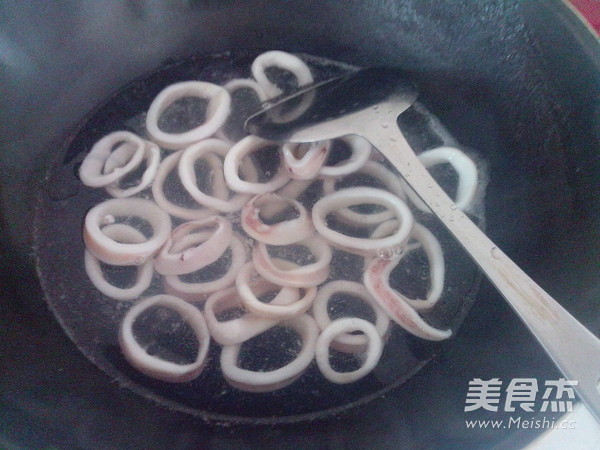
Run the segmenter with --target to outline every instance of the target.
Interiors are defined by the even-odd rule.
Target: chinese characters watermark
[[[503,383],[498,377],[486,380],[475,378],[469,382],[464,411],[469,412],[480,410],[484,410],[492,412],[503,411],[513,413],[529,412],[527,413],[542,412],[564,413],[572,411],[575,394],[573,387],[578,385],[578,381],[561,378],[557,380],[547,380],[540,384],[536,378],[515,378],[509,381],[504,389]],[[566,421],[556,422],[547,418],[526,420],[521,417],[510,417],[508,422],[501,420],[467,420],[466,424],[469,429],[477,426],[487,428],[574,428],[574,421]]]
[[[573,401],[575,397],[573,386],[577,386],[578,381],[561,378],[557,380],[547,380],[543,383],[545,388],[541,397],[542,402],[538,402],[538,394],[541,390],[538,386],[538,380],[531,378],[513,378],[504,391],[506,395],[503,403],[500,402],[502,391],[502,381],[497,378],[486,380],[475,378],[469,382],[469,388],[467,393],[464,411],[467,412],[482,409],[494,412],[499,410],[501,404],[505,412],[514,412],[518,409],[527,412],[539,411],[544,412],[570,412],[573,408]]]

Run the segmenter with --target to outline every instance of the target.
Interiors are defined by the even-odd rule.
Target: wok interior
[[[35,258],[44,294],[51,309],[69,336],[92,362],[120,384],[163,405],[205,418],[236,423],[282,423],[323,417],[372,400],[404,382],[416,373],[443,348],[438,344],[416,338],[394,325],[386,339],[385,351],[373,373],[357,382],[346,385],[335,385],[323,379],[314,363],[297,382],[283,389],[261,394],[247,393],[231,387],[224,381],[219,364],[220,347],[214,341],[210,347],[207,366],[198,378],[188,383],[176,384],[154,380],[140,373],[126,361],[119,348],[118,328],[132,302],[115,301],[98,292],[88,280],[84,270],[81,222],[90,208],[108,196],[103,190],[88,189],[78,183],[78,168],[88,151],[100,138],[114,130],[127,129],[145,137],[144,113],[159,91],[169,84],[191,79],[220,83],[230,79],[247,78],[250,65],[256,54],[231,52],[226,56],[198,56],[169,64],[129,84],[101,105],[83,120],[73,138],[56,150],[57,158],[48,175],[51,182],[44,187],[39,196],[34,229]],[[421,213],[418,219],[436,235],[442,246],[447,264],[444,293],[441,302],[424,316],[433,327],[449,327],[456,332],[475,298],[481,279],[475,266],[433,216]],[[419,151],[451,142],[451,138],[420,103],[402,118],[407,137]],[[255,350],[242,352],[247,365],[259,367],[269,360],[277,367],[277,329],[256,339],[263,344],[253,344]],[[363,275],[362,259],[349,254],[336,252],[331,265],[331,279],[358,280]],[[305,55],[316,81],[326,80],[348,70],[345,66]],[[302,195],[304,205],[310,205],[323,196],[321,183],[317,182]],[[421,274],[414,273],[400,284],[402,290],[419,287]],[[157,277],[142,297],[149,297],[165,290]],[[474,201],[472,218],[483,224],[484,218],[480,201]],[[283,246],[291,260],[298,259],[298,248]],[[261,161],[254,160],[259,173],[273,170]],[[407,262],[407,270],[415,270],[425,263]],[[348,357],[345,364],[352,363],[353,358]],[[486,174],[480,173],[484,185]],[[181,187],[176,192],[181,196]]]
[[[3,253],[4,300],[6,337],[2,354],[5,439],[32,445],[50,442],[83,445],[191,445],[209,442],[215,448],[235,444],[266,447],[306,447],[325,438],[334,445],[353,444],[393,446],[399,442],[432,447],[440,443],[474,447],[492,441],[532,439],[532,432],[504,434],[464,429],[464,400],[468,381],[473,377],[510,379],[517,376],[556,378],[558,374],[518,320],[486,282],[457,337],[448,343],[442,356],[395,392],[341,417],[312,424],[227,430],[158,407],[116,386],[82,356],[45,309],[29,253],[33,199],[55,149],[89,110],[120,86],[172,58],[239,48],[302,51],[359,65],[386,64],[403,67],[421,88],[421,99],[464,146],[476,149],[489,162],[491,178],[486,201],[488,235],[594,332],[599,330],[598,282],[593,263],[598,260],[598,200],[597,195],[599,126],[597,115],[598,58],[596,46],[587,56],[580,45],[594,45],[582,31],[575,37],[568,30],[576,21],[559,2],[488,1],[478,2],[397,1],[383,6],[369,2],[296,2],[276,4],[261,2],[114,3],[112,8],[91,4],[75,10],[59,5],[43,5],[44,14],[27,4],[3,4],[8,49],[3,56],[9,63],[3,77],[1,174]]]

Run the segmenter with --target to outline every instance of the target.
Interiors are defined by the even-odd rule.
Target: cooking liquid
[[[164,67],[144,78],[132,82],[91,113],[66,143],[60,159],[48,173],[46,187],[40,194],[36,219],[35,248],[40,278],[49,305],[66,332],[88,358],[122,385],[165,405],[207,418],[225,421],[278,422],[299,420],[333,413],[378,397],[414,374],[440,350],[440,344],[415,338],[393,323],[379,364],[367,377],[347,385],[337,385],[326,380],[313,362],[304,375],[290,385],[278,391],[256,394],[240,391],[228,385],[220,372],[219,361],[220,346],[211,341],[207,366],[199,377],[189,383],[175,384],[152,379],[140,373],[125,360],[118,345],[118,325],[133,302],[121,302],[107,298],[94,288],[84,271],[82,225],[87,210],[110,196],[103,190],[84,187],[77,177],[78,167],[93,144],[104,135],[117,130],[130,130],[145,138],[145,113],[154,97],[166,86],[179,81],[200,80],[221,84],[235,78],[249,78],[253,54],[227,54],[188,59]],[[415,219],[436,234],[444,251],[446,270],[444,293],[436,308],[422,316],[435,327],[456,331],[472,302],[480,280],[479,271],[434,217],[413,208]],[[192,362],[198,345],[189,327],[172,312],[163,308],[156,308],[142,315],[134,324],[134,333],[149,352],[179,363]],[[281,327],[275,327],[243,345],[239,365],[250,370],[272,370],[289,362],[301,345],[295,333]],[[398,121],[416,152],[442,145],[457,145],[441,123],[417,102]],[[428,267],[424,253],[418,250],[408,254],[393,274],[392,285],[411,297],[425,297],[428,284]],[[183,131],[203,121],[205,102],[185,98],[166,110],[158,124],[166,131]],[[234,114],[225,125],[225,133],[235,141],[243,137],[243,120],[258,107],[258,100],[249,91],[239,91],[232,97]],[[364,260],[360,257],[334,249],[330,279],[362,280]],[[374,313],[355,298],[337,295],[330,302],[331,319],[350,315],[373,320]],[[302,55],[311,68],[316,81],[342,74],[352,67],[333,61]],[[165,192],[169,201],[185,207],[197,206],[172,173],[165,183]],[[181,277],[186,282],[197,282],[217,278],[227,269],[230,255],[228,250],[223,257],[203,271]],[[255,161],[261,181],[272,177],[279,166],[275,153],[261,152]],[[484,217],[482,201],[486,182],[484,163],[471,153],[480,170],[480,189],[471,217],[482,225]],[[136,268],[103,266],[108,280],[122,287],[134,276]],[[331,350],[333,367],[339,370],[353,370],[361,364],[360,357]],[[457,176],[445,165],[431,168],[438,182],[453,196]],[[311,263],[311,257],[294,246],[272,248],[272,256],[282,256],[301,264]],[[322,195],[321,181],[315,180],[298,199],[309,209]],[[380,188],[361,174],[345,176],[336,189],[368,183]],[[211,172],[199,162],[196,167],[200,189],[210,185]],[[328,165],[344,159],[348,152],[339,142],[331,153]],[[156,274],[144,297],[165,292],[160,277]],[[368,236],[364,230],[351,230],[331,218],[330,225],[358,236]],[[123,222],[132,224],[148,235],[147,224],[135,218],[123,218]],[[242,231],[238,212],[227,215],[238,232],[252,242]],[[152,199],[151,189],[147,189],[137,196]],[[174,227],[184,220],[172,217]],[[230,311],[226,317],[234,317],[241,311]],[[162,151],[163,158],[172,152]]]

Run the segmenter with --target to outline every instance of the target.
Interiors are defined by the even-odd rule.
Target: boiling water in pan
[[[393,324],[380,362],[369,375],[352,384],[338,385],[325,380],[313,362],[305,374],[289,386],[273,392],[257,394],[240,391],[228,385],[219,370],[219,346],[211,342],[207,366],[199,377],[188,383],[176,384],[151,379],[137,371],[123,357],[118,344],[118,325],[132,303],[115,301],[105,297],[93,287],[85,272],[83,258],[82,224],[87,210],[109,197],[104,190],[85,188],[78,179],[77,170],[86,153],[98,139],[115,130],[129,130],[144,136],[145,113],[154,97],[168,84],[188,80],[200,80],[221,84],[231,79],[250,77],[249,68],[254,55],[227,55],[193,58],[167,65],[146,77],[133,82],[108,99],[85,119],[77,130],[68,137],[57,161],[48,173],[45,189],[40,193],[36,223],[36,251],[39,273],[48,303],[66,332],[86,356],[120,384],[169,407],[216,420],[273,422],[296,420],[332,413],[375,398],[401,383],[416,372],[441,349],[441,344],[415,338]],[[425,318],[434,326],[456,330],[473,300],[479,280],[478,271],[433,217],[415,210],[415,217],[436,235],[443,248],[446,262],[446,280],[442,300]],[[193,359],[197,346],[190,329],[166,309],[148,311],[135,323],[134,332],[142,344],[167,359],[184,363]],[[254,370],[270,370],[287,362],[299,345],[295,336],[282,328],[274,328],[253,339],[248,350],[240,356],[240,366]],[[445,144],[456,144],[436,119],[418,102],[400,118],[400,123],[410,142],[417,151]],[[402,270],[394,271],[395,283],[403,285],[407,294],[422,295],[427,276],[426,261],[421,252],[413,252]],[[192,101],[181,101],[169,109],[161,120],[164,130],[176,131],[184,125],[190,126],[202,112],[203,105]],[[362,280],[363,258],[334,251],[331,279]],[[316,80],[326,79],[349,70],[348,66],[314,57],[302,56],[309,64]],[[347,299],[339,298],[331,303],[331,318],[344,316],[348,313],[369,319],[369,311],[358,308]],[[234,100],[234,107],[243,115],[257,107],[257,100],[240,94]],[[168,180],[164,190],[173,201],[184,204],[191,199]],[[451,170],[437,169],[434,173],[442,185],[452,191],[456,183]],[[300,199],[309,208],[322,194],[318,181]],[[108,279],[115,282],[132,274],[135,268],[119,268],[105,271]],[[333,362],[341,370],[356,367],[356,360],[339,354]],[[229,121],[227,132],[235,138],[241,137],[243,119]],[[164,292],[157,275],[144,297]],[[265,173],[273,170],[271,158],[255,162]],[[480,202],[473,218],[482,221],[482,184]],[[225,261],[212,266],[215,272],[224,270]],[[341,147],[340,154],[333,152],[330,158],[344,159]],[[147,190],[140,196],[150,198],[152,194]]]

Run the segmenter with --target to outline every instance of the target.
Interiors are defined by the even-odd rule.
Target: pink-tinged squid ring
[[[206,158],[211,155],[217,155],[225,158],[224,166],[226,163],[226,158],[231,152],[230,146],[226,142],[216,139],[208,139],[188,147],[184,152],[179,161],[178,167],[178,171],[181,182],[184,187],[193,198],[199,203],[209,208],[215,209],[221,212],[233,212],[238,210],[249,200],[250,196],[248,193],[244,193],[236,194],[230,198],[226,197],[222,198],[207,194],[201,191],[198,186],[195,170],[195,162],[200,159]],[[249,161],[241,167],[245,175],[251,179],[256,180],[258,177],[255,166]],[[219,171],[219,176],[224,172]]]
[[[256,195],[243,208],[241,214],[241,223],[244,230],[248,235],[260,242],[271,245],[288,245],[305,239],[311,236],[314,232],[311,220],[304,206],[296,200],[282,197],[273,193]],[[261,206],[270,204],[276,202],[282,202],[292,206],[298,211],[298,217],[290,220],[285,220],[275,224],[268,225],[263,222],[260,217]]]
[[[164,148],[174,150],[180,149],[213,135],[225,122],[229,114],[231,101],[230,95],[224,88],[211,83],[199,81],[189,81],[172,84],[161,91],[153,101],[147,112],[146,121],[146,128],[150,138]],[[160,129],[158,125],[159,118],[166,109],[178,100],[188,97],[196,97],[209,100],[206,112],[206,121],[201,125],[182,133],[169,133]]]
[[[146,189],[152,182],[158,169],[160,162],[160,150],[157,145],[149,141],[145,141],[145,146],[143,158],[146,162],[146,167],[138,184],[134,186],[124,189],[120,187],[120,182],[122,178],[106,186],[105,189],[112,197],[119,198],[123,198],[132,196]],[[104,168],[104,173],[112,173],[119,167],[123,166],[134,157],[135,149],[130,146],[121,146],[111,153],[107,159]]]
[[[452,334],[451,330],[441,330],[433,327],[426,322],[424,320],[412,306],[389,285],[389,274],[396,265],[401,256],[392,259],[382,258],[374,258],[369,264],[364,274],[364,282],[365,286],[382,309],[386,311],[390,318],[400,325],[405,330],[414,335],[423,339],[435,341],[443,340],[449,338]]]
[[[267,77],[266,73],[266,69],[270,67],[277,67],[289,71],[296,77],[298,86],[302,86],[313,82],[313,77],[309,68],[300,58],[288,53],[280,51],[268,51],[256,57],[252,64],[251,68],[252,74],[267,96],[272,98],[282,94],[282,90]]]
[[[291,179],[280,169],[269,181],[262,183],[250,181],[245,181],[240,178],[238,172],[242,161],[249,154],[277,144],[273,142],[253,136],[248,136],[232,146],[225,157],[223,169],[226,181],[230,189],[240,193],[261,194],[274,191],[285,185]],[[277,153],[278,157],[280,157],[279,151]]]
[[[256,94],[260,103],[264,103],[267,99],[267,97],[265,93],[258,83],[250,79],[233,79],[222,86],[230,93],[233,98],[233,93],[239,90],[246,89],[253,90]],[[233,144],[235,141],[232,140],[226,135],[224,130],[225,126],[222,126],[214,136],[218,138]]]
[[[430,286],[426,299],[412,299],[398,293],[402,298],[416,310],[426,310],[432,308],[439,300],[443,292],[445,275],[445,264],[443,251],[439,242],[433,234],[426,227],[416,222],[409,238],[416,241],[405,246],[403,253],[398,255],[397,264],[389,268],[389,274],[400,261],[404,257],[409,253],[419,248],[423,248],[427,258],[429,266],[430,278]],[[375,237],[388,234],[398,227],[396,219],[383,223],[372,233],[371,237]]]
[[[296,180],[292,179],[283,187],[277,191],[277,194],[285,198],[296,199],[302,195],[316,180]],[[264,204],[261,210],[261,215],[269,220],[286,209],[287,204],[280,202]]]
[[[379,181],[393,194],[403,200],[406,198],[402,183],[399,177],[384,166],[378,163],[371,161],[367,161],[364,165],[355,172],[367,175]],[[394,212],[389,209],[381,212],[371,213],[362,213],[345,208],[336,211],[336,216],[347,224],[362,227],[376,225],[393,218]],[[325,195],[329,195],[335,192],[335,185],[339,180],[330,178],[323,181],[323,191]]]
[[[97,205],[88,211],[84,224],[83,236],[87,249],[99,260],[108,264],[119,265],[141,265],[152,257],[168,239],[171,228],[171,221],[169,215],[158,207],[153,201],[137,198],[125,198],[123,199],[109,199]],[[114,223],[116,217],[133,217],[143,218],[151,225],[153,232],[152,236],[143,243],[121,243],[112,239],[104,233],[100,227],[104,224]]]
[[[407,205],[395,195],[383,190],[366,187],[354,187],[340,190],[324,197],[315,203],[312,210],[313,224],[320,235],[332,245],[346,251],[365,256],[372,256],[377,254],[381,249],[400,244],[408,238],[414,223],[413,215]],[[372,204],[381,205],[391,210],[400,223],[398,230],[392,235],[382,238],[376,239],[352,237],[328,228],[326,219],[328,214],[350,206],[359,204]]]
[[[295,359],[283,367],[267,372],[257,372],[243,369],[238,366],[238,358],[242,344],[223,346],[220,360],[221,370],[226,381],[232,386],[240,390],[259,393],[272,391],[280,389],[292,383],[302,375],[314,358],[317,339],[319,332],[318,328],[313,318],[305,314],[296,318],[282,322],[278,326],[292,328],[301,336],[302,346]]]
[[[256,293],[253,292],[251,284],[255,275],[255,267],[252,262],[248,262],[240,270],[236,279],[236,284],[239,295],[245,308],[252,313],[265,318],[282,320],[292,318],[298,316],[308,310],[312,304],[318,290],[313,286],[304,288],[304,295],[296,301],[292,303],[266,303],[259,300]],[[291,289],[299,293],[300,287],[287,287],[276,284],[276,286],[280,287],[282,292],[287,292]],[[298,266],[288,261],[280,260],[278,262],[283,266],[287,268]]]
[[[183,150],[172,154],[166,157],[159,166],[152,185],[152,193],[155,201],[161,209],[174,216],[186,220],[196,220],[208,217],[217,212],[213,209],[202,207],[197,209],[187,208],[177,205],[168,200],[164,192],[164,185],[167,178],[172,171],[178,166],[180,158],[183,154]],[[218,198],[226,199],[228,195],[228,191],[223,178],[218,176],[222,173],[222,164],[220,159],[213,155],[209,155],[206,159],[210,167],[213,174],[213,195]]]
[[[191,273],[209,265],[221,257],[229,245],[232,239],[232,225],[226,218],[219,216],[213,216],[208,218],[184,223],[173,230],[171,234],[154,260],[154,268],[160,275],[178,275]],[[194,246],[177,251],[173,248],[175,243],[195,231],[213,227],[214,230],[204,242],[199,242]]]
[[[330,264],[332,256],[332,252],[330,247],[325,240],[316,237],[312,237],[294,244],[307,247],[311,253],[315,256],[316,262],[301,266],[296,266],[291,268],[284,264],[284,260],[271,257],[268,252],[266,244],[259,242],[256,243],[253,250],[253,261],[257,272],[263,277],[269,281],[278,285],[294,287],[300,288],[319,285],[328,278],[330,271]]]
[[[340,139],[349,145],[351,152],[351,157],[334,166],[323,165],[319,171],[319,176],[325,178],[334,178],[344,176],[357,171],[364,165],[371,155],[372,147],[370,143],[365,139],[356,135],[352,135],[341,138]]]
[[[101,293],[110,298],[122,301],[135,299],[142,295],[151,284],[153,275],[153,269],[151,260],[146,261],[144,264],[137,266],[137,271],[136,280],[133,286],[126,288],[120,288],[109,283],[104,276],[99,260],[89,251],[85,250],[84,262],[86,271],[91,282]],[[128,243],[141,243],[146,241],[146,237],[138,230],[126,224],[114,224],[103,227],[102,232],[112,239],[116,241]]]
[[[326,160],[329,154],[331,146],[331,142],[327,140],[306,144],[286,143],[282,146],[283,166],[286,174],[293,179],[300,180],[308,180],[316,177]]]
[[[335,294],[342,293],[358,298],[371,307],[375,315],[375,327],[382,338],[385,336],[389,328],[390,320],[386,313],[380,308],[364,286],[360,283],[344,280],[337,280],[328,283],[320,288],[313,303],[312,312],[314,318],[321,330],[326,329],[332,321],[331,321],[328,310],[328,306],[331,299]],[[333,339],[330,344],[336,350],[347,353],[358,353],[363,352],[367,349],[368,337],[364,335],[358,335],[345,333],[338,336]]]
[[[115,182],[138,167],[144,156],[145,145],[144,140],[131,132],[123,131],[116,131],[105,136],[96,142],[81,164],[79,171],[79,177],[83,184],[90,187],[103,187]],[[131,148],[131,157],[121,166],[114,167],[114,170],[110,171],[105,170],[105,163],[113,151],[124,147]]]
[[[231,261],[226,273],[218,279],[204,282],[188,282],[182,281],[178,275],[168,275],[163,278],[164,287],[166,292],[193,303],[204,301],[208,295],[230,286],[234,283],[239,272],[242,267],[246,262],[246,249],[244,244],[240,238],[234,233],[228,242],[228,245],[231,250]],[[210,232],[201,232],[185,236],[173,246],[173,251],[181,251],[190,246],[206,241],[210,236]]]
[[[468,210],[476,195],[478,183],[478,172],[476,164],[463,152],[453,147],[439,147],[434,149],[425,151],[419,154],[418,157],[425,167],[431,167],[435,165],[448,163],[453,167],[458,176],[458,183],[455,204],[458,209],[463,210]],[[430,209],[423,202],[412,189],[406,188],[407,195],[413,204],[422,211],[430,213]]]
[[[236,287],[232,287],[212,294],[207,300],[204,307],[204,313],[211,335],[215,341],[222,345],[229,345],[240,344],[278,324],[280,320],[262,317],[252,313],[246,313],[241,317],[220,322],[216,315],[225,311],[244,306]],[[297,301],[299,297],[299,290],[289,289],[281,289],[277,295],[270,303],[280,305],[286,305]],[[261,279],[262,282],[256,283],[252,288],[255,293],[260,296],[272,291],[275,286]]]
[[[373,370],[379,362],[383,349],[383,345],[382,338],[375,326],[369,322],[365,320],[357,318],[341,318],[333,321],[322,331],[317,341],[315,356],[318,367],[325,378],[334,383],[341,384],[345,384],[353,382],[365,376]],[[362,366],[354,371],[346,372],[339,372],[333,369],[330,362],[329,349],[331,343],[334,339],[346,335],[354,331],[360,331],[365,334],[360,337],[365,337],[368,341],[366,356]]]
[[[126,314],[120,326],[119,341],[122,352],[129,363],[147,376],[169,382],[187,382],[197,377],[201,372],[206,361],[210,340],[209,331],[202,313],[195,307],[176,297],[168,295],[157,295],[142,300],[134,305]],[[133,325],[137,318],[145,311],[155,306],[167,308],[177,312],[180,316],[193,330],[198,342],[198,351],[195,361],[190,364],[179,364],[161,359],[148,354],[135,338],[133,331]]]

